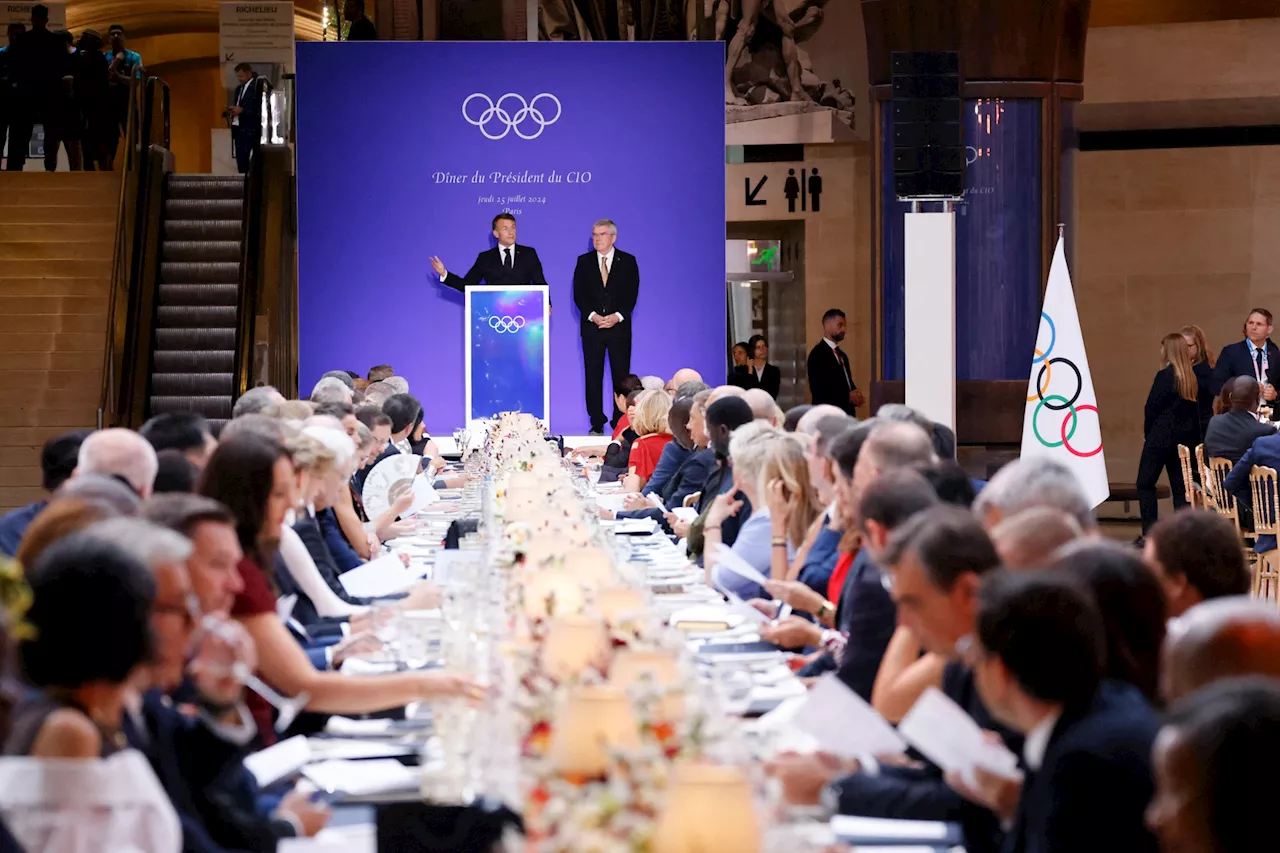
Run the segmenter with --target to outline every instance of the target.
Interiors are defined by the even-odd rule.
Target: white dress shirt
[[[609,251],[603,254],[596,252],[596,264],[598,270],[603,265],[612,275],[615,252],[615,249],[611,247]],[[616,317],[618,322],[622,322],[626,319],[621,312],[616,312],[610,316]],[[588,315],[588,320],[592,321],[598,316],[595,311]]]
[[[1043,764],[1045,755],[1053,732],[1061,716],[1061,710],[1050,713],[1032,728],[1027,734],[1024,741],[1023,756],[1027,768],[1033,772],[1038,771]]]
[[[23,849],[29,853],[178,853],[182,848],[182,832],[177,813],[147,760],[139,751],[128,749],[104,759],[57,759],[22,757],[0,757],[0,817]]]

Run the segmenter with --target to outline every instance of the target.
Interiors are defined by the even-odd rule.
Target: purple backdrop
[[[300,382],[304,394],[326,369],[365,371],[373,364],[391,363],[424,403],[428,428],[441,433],[461,424],[464,404],[463,299],[432,275],[428,258],[438,254],[452,273],[465,274],[479,252],[496,244],[489,228],[493,215],[509,209],[518,221],[518,243],[537,249],[551,292],[551,428],[564,434],[588,431],[578,313],[572,302],[572,273],[577,256],[590,250],[590,225],[601,217],[619,224],[618,248],[636,254],[641,270],[640,298],[634,315],[632,372],[667,376],[688,365],[715,379],[723,373],[725,328],[723,46],[718,43],[298,43],[298,145]],[[502,107],[511,115],[544,92],[534,105],[549,122],[560,103],[560,117],[542,127],[530,116],[497,141],[463,117],[463,103],[475,93],[496,101],[510,92]],[[495,137],[508,128],[495,117],[483,129]],[[475,97],[467,111],[478,119],[488,104]],[[536,178],[533,182],[497,181],[493,173]]]

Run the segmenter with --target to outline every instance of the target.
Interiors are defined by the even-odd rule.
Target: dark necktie
[[[505,269],[509,270],[513,269],[513,265],[510,248],[503,248],[503,264]]]
[[[1257,376],[1260,381],[1266,381],[1266,376],[1264,368],[1264,350],[1260,347],[1255,350],[1255,358],[1257,370]]]
[[[833,350],[841,367],[843,378],[845,378],[847,386],[852,390],[851,382],[848,369],[845,355],[838,345]]]

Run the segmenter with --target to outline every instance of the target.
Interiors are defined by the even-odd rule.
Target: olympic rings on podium
[[[467,97],[462,104],[462,115],[467,122],[478,127],[487,139],[498,140],[513,132],[522,139],[529,140],[538,138],[546,127],[558,121],[562,111],[561,103],[556,96],[545,92],[537,95],[527,102],[522,95],[507,92],[495,102],[486,94],[474,93]],[[478,98],[487,105],[478,117],[472,117],[468,111],[470,103]],[[548,118],[538,106],[541,99],[546,99],[555,105],[555,115]],[[491,132],[489,125],[496,120],[503,126],[500,133]],[[505,106],[509,100],[518,101],[521,106],[510,112]],[[537,127],[535,131],[527,132],[521,128],[529,121]]]
[[[488,318],[488,324],[490,328],[501,334],[508,333],[516,333],[526,325],[526,320],[521,316],[493,315]]]

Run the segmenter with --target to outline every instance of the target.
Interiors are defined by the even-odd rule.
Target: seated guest
[[[28,568],[34,565],[44,551],[60,540],[97,522],[124,514],[111,505],[99,500],[77,497],[56,497],[29,527],[19,547],[16,557],[21,565]],[[122,489],[127,489],[123,485],[115,484]]]
[[[667,486],[658,492],[669,509],[682,506],[702,489],[703,485],[716,467],[715,451],[710,448],[710,438],[707,427],[706,413],[711,391],[706,389],[689,398],[689,412],[684,431],[688,437],[690,452],[688,457],[673,476]]]
[[[382,364],[371,367],[367,373],[366,377],[369,383],[375,383],[386,379],[395,376],[396,373],[392,366],[387,364]]]
[[[1065,546],[1048,569],[1071,575],[1083,581],[1092,593],[1104,623],[1106,640],[1105,677],[1137,687],[1149,702],[1159,704],[1159,676],[1160,650],[1166,634],[1166,603],[1160,584],[1132,548],[1106,541],[1084,540]]]
[[[835,462],[830,453],[830,447],[835,438],[857,422],[837,409],[819,405],[814,409],[829,409],[836,413],[811,421],[808,416],[803,418],[797,432],[811,437],[805,449],[811,480],[817,492],[818,501],[826,508],[815,521],[806,540],[806,546],[798,556],[794,579],[802,582],[821,595],[827,596],[829,583],[840,559],[840,543],[844,536],[839,516],[835,477]]]
[[[180,452],[198,469],[203,467],[216,442],[206,419],[201,415],[189,412],[176,412],[157,415],[146,422],[139,431],[140,435],[149,442],[157,453],[172,449]]]
[[[782,427],[783,416],[773,397],[763,389],[757,387],[746,390],[743,395],[743,399],[749,404],[756,419],[776,427]]]
[[[1248,595],[1250,585],[1250,574],[1235,526],[1231,521],[1215,512],[1187,508],[1158,523],[1147,538],[1143,553],[1144,560],[1163,588],[1170,617],[1178,617],[1203,601],[1220,597]]]
[[[342,485],[338,498],[331,508],[345,540],[362,561],[372,557],[377,546],[374,541],[376,537],[363,526],[368,521],[363,504],[363,497],[352,490],[353,475],[379,454],[378,443],[369,429],[362,423],[357,423],[354,460],[350,466],[350,475]]]
[[[637,402],[646,389],[642,389],[629,394],[624,412],[629,425],[621,432],[618,440],[604,446],[593,446],[576,448],[575,454],[581,456],[599,456],[601,460],[601,471],[600,482],[606,483],[619,481],[629,473],[630,457],[633,443],[638,436],[634,427]]]
[[[41,452],[42,489],[51,494],[72,476],[77,464],[80,446],[86,437],[91,434],[91,430],[76,430],[47,440]],[[48,500],[41,500],[9,512],[0,518],[0,554],[11,557],[15,556],[24,533],[33,520],[47,505]]]
[[[1203,451],[1207,461],[1214,458],[1225,458],[1236,464],[1260,437],[1273,435],[1277,432],[1274,425],[1258,421],[1255,415],[1258,409],[1260,397],[1260,387],[1257,381],[1249,376],[1241,376],[1232,381],[1230,396],[1230,410],[1212,418],[1206,431]]]
[[[634,374],[628,374],[613,388],[615,408],[618,418],[613,428],[612,435],[612,441],[618,441],[625,430],[631,425],[628,411],[632,394],[644,390],[640,378]]]
[[[628,479],[623,486],[631,485],[633,491],[641,491],[655,471],[666,446],[673,440],[668,420],[673,400],[666,394],[659,392],[642,393],[635,404],[635,418],[631,421],[637,437],[632,444],[628,460]]]
[[[322,416],[334,418],[340,422],[343,431],[354,441],[356,437],[357,429],[360,422],[355,416],[355,408],[350,404],[335,402],[318,405],[315,410],[315,416]]]
[[[0,810],[7,825],[24,850],[180,850],[182,837],[178,818],[149,764],[140,754],[127,750],[121,727],[128,682],[154,652],[148,616],[156,595],[155,583],[140,562],[119,548],[79,532],[51,545],[27,572],[33,602],[24,619],[32,633],[18,645],[18,655],[24,681],[34,689],[15,706],[4,751],[6,756],[26,756],[34,760],[0,759]]]
[[[198,475],[198,470],[183,452],[175,449],[167,449],[157,452],[157,473],[153,487],[155,493],[192,492]]]
[[[1261,308],[1253,308],[1247,317],[1244,326],[1245,340],[1223,346],[1213,372],[1210,393],[1217,394],[1232,377],[1249,376],[1266,388],[1261,397],[1270,403],[1276,399],[1275,389],[1280,383],[1280,349],[1269,339],[1273,329],[1272,312]]]
[[[1192,607],[1170,623],[1163,650],[1162,695],[1167,702],[1174,703],[1217,680],[1237,676],[1255,675],[1280,678],[1280,611],[1273,602],[1236,596],[1213,599]]]
[[[332,375],[327,374],[316,383],[309,397],[310,402],[316,405],[336,402],[340,403],[351,404],[353,397],[353,386],[348,386],[342,379]]]
[[[989,532],[1003,566],[1014,571],[1021,571],[1044,568],[1054,561],[1060,549],[1082,538],[1083,532],[1078,522],[1071,516],[1051,507],[1034,507],[1018,514],[1004,519]]]
[[[836,672],[851,690],[870,701],[898,618],[893,602],[884,585],[879,564],[890,535],[914,516],[938,504],[935,493],[919,474],[906,468],[887,472],[869,485],[847,523],[861,535],[862,546],[835,599],[838,605],[801,583],[770,581],[767,591],[797,610],[814,615],[816,623],[794,615],[774,624],[760,627],[761,638],[788,647],[821,647],[830,652]],[[837,628],[840,634],[833,638],[823,628]],[[766,602],[756,604],[775,618],[778,611],[762,607]],[[911,661],[921,658],[918,643]],[[942,664],[934,666],[940,675]]]
[[[1280,761],[1280,685],[1271,679],[1227,679],[1187,698],[1171,709],[1156,739],[1152,759],[1155,778],[1155,795],[1147,811],[1147,822],[1166,853],[1247,853],[1269,849],[1275,842],[1273,795],[1266,785],[1259,784]]]
[[[1023,758],[1027,770],[1014,812],[1001,815],[1013,821],[1005,849],[1131,853],[1157,850],[1156,841],[1144,825],[1143,816],[1152,794],[1151,748],[1158,726],[1156,715],[1137,687],[1105,679],[1105,626],[1096,604],[1076,580],[1051,572],[1003,573],[987,578],[981,590],[976,636],[965,654],[972,663],[979,692],[994,716],[1026,737]],[[974,796],[959,779],[951,780]]]
[[[279,416],[279,408],[286,400],[280,392],[271,386],[260,386],[249,389],[236,400],[232,410],[232,420],[241,418],[247,415],[261,415],[273,418]]]
[[[919,468],[920,473],[933,487],[940,500],[945,503],[966,508],[971,508],[983,483],[972,478],[952,459],[940,455],[937,463]],[[935,432],[935,452],[938,445]]]
[[[1272,433],[1258,437],[1253,444],[1235,464],[1223,482],[1224,489],[1235,497],[1238,503],[1242,524],[1252,530],[1253,494],[1251,484],[1251,474],[1255,466],[1273,468],[1280,466],[1280,435]],[[1254,549],[1257,554],[1265,553],[1276,549],[1276,538],[1274,534],[1265,534],[1258,536]]]
[[[627,493],[624,497],[624,510],[630,514],[624,517],[636,517],[630,513],[647,513],[651,509],[658,512],[647,497],[654,494],[665,501],[664,495],[687,461],[693,456],[695,448],[689,429],[690,415],[694,397],[678,397],[671,402],[667,420],[667,424],[671,437],[663,449],[652,474],[642,488],[638,488],[639,478],[628,475],[623,482]],[[696,491],[705,477],[705,472],[696,485],[692,485],[689,491]]]
[[[717,400],[713,391],[706,412],[706,421],[710,446],[716,458],[717,465],[701,488],[695,505],[700,517],[691,523],[683,522],[671,515],[666,519],[677,536],[688,537],[690,553],[697,557],[704,551],[703,529],[715,500],[723,494],[731,494],[733,501],[742,503],[739,508],[720,522],[719,541],[731,547],[736,540],[740,526],[749,518],[752,508],[744,494],[736,489],[729,448],[731,436],[736,429],[755,420],[750,408],[743,400],[731,397]]]
[[[371,382],[364,390],[364,400],[363,405],[372,406],[381,408],[389,398],[398,392],[384,380]]]
[[[786,432],[793,433],[798,430],[799,424],[804,415],[814,408],[811,404],[801,404],[788,409],[785,413],[782,427]]]
[[[1071,469],[1058,460],[1040,456],[1019,458],[1002,467],[980,492],[974,502],[973,510],[988,531],[992,530],[1000,521],[1034,507],[1049,507],[1057,509],[1073,517],[1088,536],[1096,533],[1097,527],[1091,503]]]
[[[242,555],[237,566],[244,586],[236,595],[230,614],[246,628],[259,652],[259,676],[286,696],[308,695],[307,710],[322,713],[357,714],[398,708],[412,701],[459,695],[478,697],[482,691],[467,678],[443,672],[408,672],[351,679],[336,673],[318,672],[277,615],[272,576],[263,567],[272,567],[285,516],[294,499],[296,476],[292,460],[281,445],[261,435],[245,434],[220,442],[203,474],[198,492],[227,506],[236,518],[237,532]],[[269,707],[249,697],[262,742],[275,742]]]
[[[794,546],[787,536],[774,537],[769,505],[766,501],[768,484],[760,482],[767,462],[776,453],[787,453],[784,442],[791,442],[795,466],[806,466],[798,442],[780,430],[758,421],[754,421],[735,430],[729,444],[734,492],[725,492],[717,497],[709,510],[704,526],[706,583],[716,589],[729,591],[744,599],[758,598],[766,595],[759,585],[719,566],[717,548],[722,544],[721,529],[724,522],[735,515],[748,503],[752,508],[751,516],[742,522],[730,551],[766,577],[771,569],[775,538],[778,551],[783,551],[788,563],[794,555]]]
[[[732,352],[732,366],[726,380],[726,384],[732,385],[743,389],[753,388],[759,386],[754,373],[751,368],[748,344],[747,342],[738,342],[733,345]]]
[[[663,390],[673,399],[678,396],[692,395],[708,387],[702,380],[701,374],[693,368],[681,368],[675,372],[670,380],[665,384]]]
[[[113,428],[95,432],[85,438],[79,449],[76,477],[93,474],[119,478],[144,500],[152,494],[158,464],[155,451],[150,444],[138,434],[128,429]]]
[[[143,562],[154,577],[157,593],[150,617],[156,653],[127,692],[123,728],[129,745],[145,754],[183,823],[184,850],[214,853],[221,850],[214,837],[234,846],[272,847],[278,838],[298,835],[297,827],[311,826],[313,835],[324,823],[329,810],[311,805],[309,796],[291,794],[278,817],[258,816],[252,799],[240,806],[238,820],[253,827],[252,835],[270,844],[241,845],[242,837],[228,840],[208,803],[219,796],[210,792],[228,774],[247,774],[240,764],[255,733],[253,721],[242,701],[243,688],[228,670],[237,661],[254,668],[252,643],[237,624],[223,621],[212,631],[205,622],[198,648],[195,643],[199,612],[192,607],[192,586],[185,563],[193,551],[190,541],[176,532],[140,519],[120,518],[93,525],[85,534],[121,548]],[[190,665],[192,694],[199,711],[189,715],[177,711],[167,696],[184,684],[191,654],[196,653]],[[214,830],[206,828],[206,813]]]
[[[392,419],[379,406],[363,405],[354,411],[355,418],[370,430],[375,445],[375,449],[371,460],[381,456],[390,442]]]
[[[279,407],[279,418],[286,423],[297,425],[314,415],[316,407],[314,403],[304,400],[288,400],[281,403]]]
[[[995,722],[977,692],[973,671],[958,660],[958,649],[975,630],[979,589],[983,578],[998,569],[998,559],[985,533],[971,515],[950,507],[937,507],[914,515],[893,533],[880,560],[888,571],[901,625],[909,631],[918,649],[947,659],[939,689],[969,714],[980,727],[996,731],[1010,751],[1021,751],[1021,736]],[[788,755],[776,761],[770,771],[781,781],[786,801],[799,804],[827,802],[843,814],[902,819],[955,821],[963,824],[966,850],[989,853],[1000,849],[1000,822],[988,807],[969,803],[947,784],[940,769],[930,763],[922,767],[881,766],[878,772],[858,772],[857,765],[842,767],[818,757]]]

